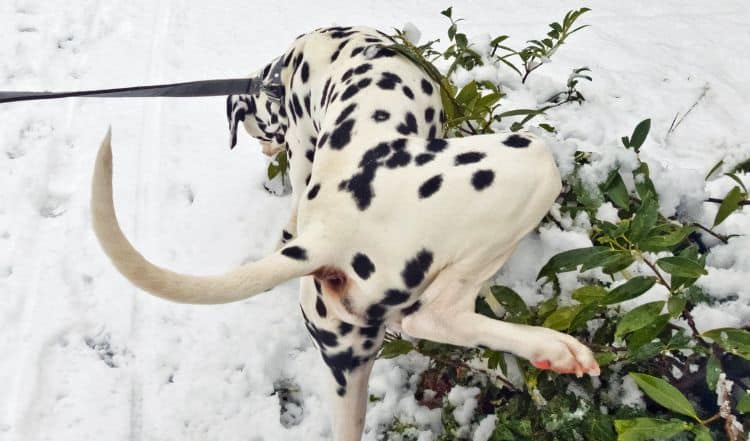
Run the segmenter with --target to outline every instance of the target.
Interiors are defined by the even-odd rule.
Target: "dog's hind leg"
[[[319,350],[323,361],[331,374],[328,380],[328,400],[332,418],[333,441],[359,441],[363,430],[368,399],[368,381],[373,364],[384,337],[385,329],[381,321],[365,326],[357,326],[342,321],[335,317],[332,309],[325,306],[323,291],[316,289],[313,277],[305,277],[301,282],[301,291],[300,304],[306,327]]]
[[[455,267],[448,267],[443,270],[427,288],[420,299],[422,306],[418,311],[403,318],[401,325],[405,333],[414,337],[466,347],[487,347],[498,351],[509,352],[529,360],[537,367],[553,370],[560,373],[568,373],[598,375],[599,368],[590,350],[571,336],[547,328],[509,323],[489,318],[474,312],[474,301],[481,286],[481,281],[474,281],[476,276],[459,270]]]

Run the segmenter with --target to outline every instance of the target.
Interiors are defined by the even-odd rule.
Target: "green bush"
[[[603,370],[599,379],[581,378],[539,370],[512,355],[486,350],[459,348],[427,341],[411,342],[392,334],[387,337],[380,356],[390,358],[416,351],[431,358],[430,368],[423,373],[416,397],[424,405],[443,408],[443,440],[457,439],[457,425],[445,395],[454,385],[483,384],[474,421],[495,413],[497,420],[491,440],[604,440],[697,439],[746,439],[750,420],[750,395],[745,391],[750,375],[750,332],[743,329],[717,329],[701,333],[697,331],[691,311],[698,305],[715,301],[695,283],[706,273],[705,260],[710,251],[696,231],[711,235],[725,243],[730,239],[711,230],[748,202],[748,191],[735,173],[746,171],[748,160],[726,175],[738,182],[724,198],[705,201],[721,204],[712,227],[660,215],[659,195],[650,177],[648,164],[640,159],[639,152],[650,131],[649,118],[636,125],[631,135],[622,137],[622,150],[632,150],[637,165],[633,169],[613,168],[605,181],[596,186],[587,185],[579,171],[592,160],[590,152],[579,150],[573,154],[574,171],[564,178],[564,190],[559,198],[560,212],[573,218],[585,212],[592,223],[588,234],[594,246],[570,250],[555,255],[539,269],[538,279],[551,286],[554,296],[536,306],[528,306],[516,292],[506,286],[492,286],[490,295],[477,299],[476,311],[492,318],[547,327],[572,334],[592,348]],[[515,131],[527,127],[553,107],[585,104],[579,81],[592,81],[588,67],[575,68],[559,92],[534,109],[503,109],[503,84],[472,81],[460,88],[454,84],[453,75],[459,68],[469,71],[487,62],[512,70],[524,82],[538,69],[576,32],[586,27],[576,24],[587,8],[568,12],[560,23],[551,23],[547,35],[518,50],[505,45],[506,34],[491,39],[489,58],[476,53],[450,7],[440,13],[449,20],[447,49],[437,50],[437,39],[418,46],[408,40],[404,32],[396,31],[394,48],[421,66],[439,84],[447,119],[443,129],[446,137],[491,133],[500,125]],[[627,379],[649,397],[643,409],[620,404],[608,392]],[[582,272],[598,268],[602,277],[580,277],[570,299],[563,303],[559,275],[566,272]],[[668,300],[645,303],[629,311],[622,311],[620,303],[640,296],[657,284],[669,293]],[[411,425],[395,420],[388,435],[398,439],[415,439]],[[620,222],[614,223],[596,218],[600,206],[607,201],[617,208]],[[638,261],[651,272],[634,276],[627,269]],[[506,375],[512,363],[523,380],[511,382]],[[551,215],[543,223],[563,230],[567,229]],[[441,58],[448,66],[443,73],[432,64]],[[557,131],[549,122],[537,126],[549,132]],[[707,180],[723,166],[720,161],[706,176]],[[436,391],[429,400],[422,397],[424,389]],[[476,369],[476,359],[486,362],[487,369]],[[627,189],[625,176],[634,183],[634,191]],[[688,327],[677,326],[676,319],[682,319]]]

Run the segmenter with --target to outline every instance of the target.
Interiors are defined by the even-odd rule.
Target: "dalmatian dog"
[[[109,133],[102,142],[95,165],[92,193],[93,226],[101,245],[119,271],[141,289],[174,302],[212,304],[237,301],[266,291],[287,280],[300,277],[300,312],[329,372],[333,439],[337,441],[360,440],[366,411],[368,378],[387,326],[413,337],[467,347],[485,347],[514,354],[531,361],[535,366],[561,373],[599,375],[599,368],[589,349],[570,336],[545,328],[502,322],[474,313],[475,299],[484,283],[504,265],[521,239],[538,225],[560,192],[561,178],[552,157],[541,140],[529,133],[504,133],[445,139],[438,137],[445,119],[438,87],[419,67],[387,46],[394,42],[384,34],[366,27],[331,27],[300,36],[285,54],[258,74],[265,78],[275,70],[283,87],[283,99],[266,94],[230,96],[226,105],[233,145],[239,123],[260,142],[266,155],[287,149],[295,206],[278,250],[257,261],[248,263],[221,275],[201,276],[179,274],[150,263],[132,246],[119,227],[112,198],[112,153]]]

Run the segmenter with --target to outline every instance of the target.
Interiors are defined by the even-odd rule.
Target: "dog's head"
[[[271,156],[275,154],[285,147],[285,136],[288,125],[286,112],[281,101],[275,96],[271,95],[262,87],[258,93],[249,95],[231,95],[227,97],[227,116],[230,132],[230,149],[236,145],[238,124],[242,122],[247,132],[253,137],[259,140],[264,154]],[[261,72],[253,74],[252,78],[256,78],[269,83],[273,63],[269,63]]]

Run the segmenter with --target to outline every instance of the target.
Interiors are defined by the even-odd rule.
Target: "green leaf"
[[[461,48],[466,48],[468,45],[468,41],[466,35],[462,33],[456,33],[455,36],[456,41],[457,45]]]
[[[621,175],[617,170],[613,170],[610,175],[610,176],[603,186],[602,191],[617,207],[625,209],[629,208],[630,202],[628,192]]]
[[[639,150],[646,138],[650,130],[651,119],[647,119],[642,121],[637,125],[632,134],[630,138],[629,147],[633,148],[637,153]]]
[[[696,228],[687,225],[665,233],[658,226],[649,232],[648,236],[639,241],[638,244],[641,250],[655,252],[668,250],[684,241]]]
[[[706,181],[708,181],[711,176],[724,164],[724,160],[722,159],[715,164],[706,175],[704,179]]]
[[[669,299],[667,304],[669,313],[672,318],[676,318],[681,315],[685,308],[687,303],[686,299],[677,295],[672,295]]]
[[[407,354],[412,351],[414,347],[411,342],[401,339],[397,339],[392,341],[387,342],[383,345],[380,353],[380,357],[388,359]]]
[[[569,326],[569,330],[573,331],[583,329],[589,321],[596,317],[596,316],[602,309],[601,305],[593,304],[588,304],[583,306],[575,316],[571,322]]]
[[[464,86],[456,97],[456,101],[460,104],[466,104],[470,102],[478,96],[478,90],[476,81],[471,81]]]
[[[656,281],[655,277],[638,276],[632,278],[623,284],[613,289],[603,300],[603,304],[614,304],[635,298],[646,292],[653,286]]]
[[[537,280],[543,277],[551,277],[558,273],[572,271],[585,262],[592,256],[603,253],[611,249],[609,247],[601,246],[590,247],[574,249],[559,253],[551,258],[541,269],[537,276]]]
[[[711,339],[724,350],[741,357],[750,360],[750,332],[741,329],[731,328],[720,328],[705,332],[701,335]]]
[[[637,418],[625,420],[615,420],[614,424],[618,435],[617,441],[642,441],[665,440],[673,437],[689,429],[690,425],[683,421],[676,419],[667,420],[651,418]]]
[[[658,194],[650,177],[650,171],[646,162],[642,162],[639,167],[634,170],[633,174],[636,190],[640,198],[644,199],[649,192],[653,195]]]
[[[741,188],[743,192],[743,193],[747,194],[747,188],[744,183],[735,173],[731,172],[729,173],[725,173],[725,175],[735,181]]]
[[[713,353],[709,358],[707,362],[706,369],[706,383],[710,391],[715,391],[717,383],[719,379],[722,370],[720,361]]]
[[[539,127],[550,133],[555,133],[556,129],[555,127],[550,125],[550,124],[545,123],[541,123],[540,122]]]
[[[724,198],[721,204],[714,220],[713,226],[717,226],[722,222],[733,212],[741,207],[740,202],[744,200],[747,196],[746,194],[742,192],[739,186],[734,186],[727,194]]]
[[[581,305],[576,305],[572,306],[568,306],[559,308],[547,317],[542,326],[560,331],[566,330],[570,327],[571,323],[582,307]]]
[[[453,17],[452,16],[452,6],[440,12],[443,15],[449,18]]]
[[[598,352],[593,354],[595,358],[600,367],[606,366],[617,359],[617,354],[610,352]]]
[[[643,391],[647,395],[653,400],[662,406],[673,411],[692,418],[700,423],[701,421],[697,415],[693,406],[683,394],[676,388],[664,380],[647,374],[630,372],[628,375],[635,380],[637,384]]]
[[[627,334],[642,328],[652,323],[660,314],[665,302],[663,301],[658,301],[654,302],[650,302],[639,306],[628,312],[619,321],[615,333],[615,337],[621,337]]]
[[[508,314],[507,320],[514,323],[528,324],[531,314],[522,298],[513,290],[504,286],[492,286],[490,289],[494,297],[505,309]]]
[[[746,390],[745,392],[740,398],[737,403],[736,408],[737,411],[741,413],[750,413],[750,394]]]
[[[703,265],[695,260],[689,258],[678,256],[672,256],[670,257],[665,257],[657,260],[656,263],[661,269],[674,276],[690,278],[696,278],[708,274]]]
[[[632,257],[629,251],[606,249],[589,256],[581,265],[580,272],[599,267],[606,267],[626,261],[628,265],[633,261]]]
[[[627,338],[627,345],[630,352],[634,353],[643,347],[653,342],[657,337],[665,328],[670,319],[670,314],[662,314],[657,317],[650,323],[630,334]],[[660,348],[664,345],[660,341],[656,341],[657,346]]]
[[[496,115],[496,119],[500,119],[506,117],[514,116],[529,115],[536,115],[542,113],[538,110],[534,109],[517,109],[505,112]]]
[[[695,436],[694,441],[713,441],[710,431],[706,426],[701,425],[697,425],[693,427],[692,432]]]
[[[646,237],[648,233],[654,226],[658,218],[658,203],[652,193],[647,193],[646,197],[643,198],[640,207],[636,212],[631,224],[629,235],[630,239],[637,243],[642,239]]]
[[[572,294],[572,298],[578,301],[583,304],[595,303],[599,303],[605,296],[607,292],[605,288],[597,285],[585,285],[574,290]]]

